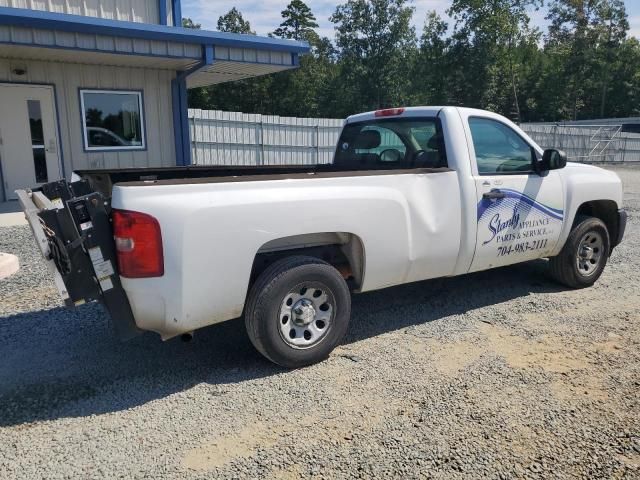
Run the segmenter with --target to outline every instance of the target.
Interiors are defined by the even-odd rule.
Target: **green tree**
[[[620,46],[616,47],[615,54],[617,60],[613,65],[610,75],[611,81],[606,104],[605,116],[614,117],[640,116],[640,41],[636,38],[631,37],[625,40]]]
[[[521,121],[556,121],[569,119],[640,115],[640,41],[627,36],[629,26],[623,0],[550,0],[548,15],[550,26],[541,46],[541,32],[530,26],[529,13],[540,6],[542,0],[453,0],[448,14],[453,18],[453,29],[435,12],[427,12],[420,38],[416,39],[411,23],[413,11],[406,0],[348,0],[337,7],[330,19],[335,25],[336,43],[317,34],[315,16],[303,0],[293,0],[282,12],[282,22],[272,35],[284,38],[309,41],[312,53],[300,57],[300,68],[261,77],[230,82],[190,91],[190,105],[194,107],[296,116],[342,117],[356,112],[396,105],[450,104],[491,109]],[[252,32],[250,25],[235,8],[219,19],[220,30],[241,33]],[[199,26],[186,18],[194,28]]]
[[[278,37],[299,40],[310,40],[310,38],[317,35],[314,30],[318,26],[316,19],[311,10],[302,0],[292,0],[281,13],[284,20],[274,32],[274,35]]]
[[[201,29],[201,24],[196,23],[195,24],[191,18],[182,18],[182,27],[185,28],[197,29]]]
[[[598,59],[600,70],[601,87],[600,116],[604,118],[606,111],[607,97],[610,88],[611,78],[610,72],[620,60],[621,45],[625,41],[629,27],[628,18],[623,0],[609,0],[598,5],[598,15],[602,19],[602,23],[597,27],[599,40]]]
[[[615,54],[626,37],[629,26],[623,0],[552,0],[547,18],[551,22],[545,45],[545,54],[559,58],[558,70],[549,74],[556,74],[565,86],[556,93],[562,97],[556,100],[559,110],[555,113],[562,118],[572,118],[602,116],[606,114],[606,103],[611,81],[610,71],[617,60]]]
[[[270,93],[273,100],[273,112],[282,115],[288,115],[306,117],[312,117],[330,115],[327,106],[332,104],[332,99],[331,83],[335,76],[336,68],[335,62],[336,52],[332,43],[328,38],[319,36],[314,29],[318,26],[310,8],[300,0],[294,0],[281,12],[283,21],[273,33],[276,37],[308,41],[311,47],[311,54],[304,55],[299,58],[300,67],[295,70],[275,74]]]
[[[251,30],[250,22],[244,19],[242,13],[237,10],[235,6],[225,14],[219,17],[217,24],[218,31],[245,34],[251,34],[255,35],[255,32]]]
[[[418,51],[416,55],[411,77],[411,103],[420,105],[437,104],[443,105],[449,103],[450,75],[450,67],[449,69],[451,40],[447,37],[448,25],[434,10],[427,13],[421,37]]]
[[[330,19],[335,25],[337,47],[340,55],[338,84],[336,90],[340,97],[335,108],[341,115],[398,104],[405,103],[411,59],[416,49],[415,31],[411,24],[413,8],[408,5],[408,0],[348,0],[343,4],[338,6]]]
[[[536,43],[539,38],[539,31],[530,27],[530,19],[527,9],[540,7],[543,0],[454,0],[448,12],[455,22],[454,40],[460,45],[472,50],[472,55],[462,57],[471,60],[470,65],[464,65],[475,80],[474,84],[484,94],[479,100],[480,106],[499,111],[504,114],[514,116],[516,121],[522,121],[519,95],[520,83],[520,67],[517,50],[531,43]],[[506,92],[511,92],[507,97]]]

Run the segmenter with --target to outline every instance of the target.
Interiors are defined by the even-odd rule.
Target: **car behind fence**
[[[192,161],[198,165],[265,165],[330,163],[344,122],[342,119],[285,117],[211,110],[189,109]],[[640,127],[640,119],[613,119],[567,124],[522,124],[521,128],[526,132],[543,148],[558,148],[566,151],[570,161],[625,163],[640,162],[640,133],[632,133],[630,125]]]

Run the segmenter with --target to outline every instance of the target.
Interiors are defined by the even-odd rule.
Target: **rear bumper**
[[[612,240],[611,248],[615,247],[621,243],[626,229],[627,221],[627,213],[624,209],[620,209],[617,213],[618,216],[617,221],[617,229],[616,236]]]

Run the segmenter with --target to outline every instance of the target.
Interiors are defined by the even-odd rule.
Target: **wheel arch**
[[[576,220],[582,216],[590,216],[602,220],[606,227],[610,238],[611,250],[618,242],[618,238],[617,238],[619,230],[618,221],[618,206],[616,202],[612,200],[601,199],[603,200],[591,200],[583,203],[577,208],[573,223],[575,225]]]
[[[269,265],[282,258],[295,255],[303,255],[315,257],[325,261],[335,267],[349,283],[349,287],[354,291],[359,291],[363,284],[366,264],[365,244],[359,235],[348,232],[318,232],[292,235],[270,240],[261,246],[254,255],[251,271],[249,289],[257,278]]]

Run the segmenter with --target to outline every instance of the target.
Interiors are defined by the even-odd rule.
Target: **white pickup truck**
[[[286,367],[299,367],[323,360],[342,339],[350,322],[351,294],[405,283],[462,274],[547,257],[552,277],[571,288],[590,286],[599,278],[614,247],[622,240],[626,223],[621,182],[614,173],[589,165],[568,163],[559,150],[543,150],[512,122],[491,112],[455,107],[416,107],[379,110],[348,117],[340,137],[332,165],[269,167],[190,167],[76,172],[71,182],[61,181],[18,192],[30,225],[68,306],[96,300],[105,303],[120,337],[127,338],[142,330],[158,332],[163,339],[190,334],[197,329],[243,315],[251,342],[266,358]]]

